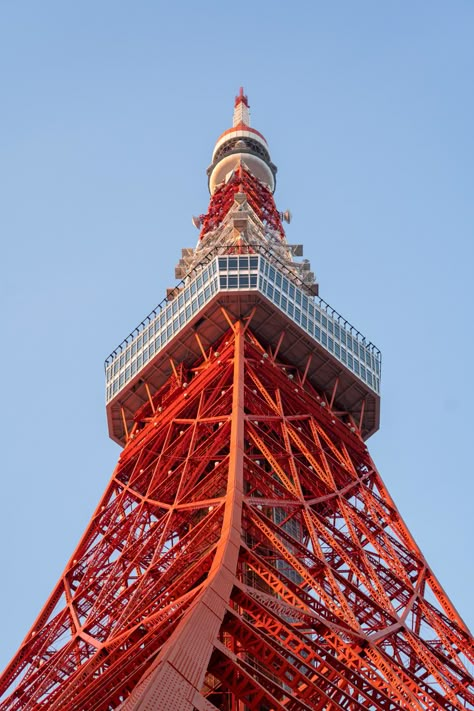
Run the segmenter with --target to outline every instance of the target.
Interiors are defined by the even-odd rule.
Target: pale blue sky
[[[291,208],[294,218],[286,233],[290,242],[303,242],[320,284],[320,294],[383,351],[381,431],[368,443],[375,462],[422,550],[465,620],[474,627],[472,411],[473,139],[474,5],[472,1],[247,2],[41,2],[5,0],[0,5],[0,169],[3,321],[2,464],[0,667],[6,663],[29,628],[64,567],[110,477],[120,450],[107,438],[103,388],[103,360],[164,295],[183,246],[194,246],[197,235],[190,218],[208,208],[206,171],[216,137],[231,124],[233,97],[242,83],[250,100],[253,125],[265,134],[279,170],[276,197],[279,209]]]

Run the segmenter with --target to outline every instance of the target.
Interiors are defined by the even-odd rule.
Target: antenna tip
[[[237,107],[240,103],[244,103],[247,107],[248,108],[249,107],[248,98],[244,93],[244,89],[242,85],[239,90],[239,94],[235,97],[235,107]]]

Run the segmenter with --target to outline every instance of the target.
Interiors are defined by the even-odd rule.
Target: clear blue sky
[[[278,171],[277,205],[295,216],[287,231],[289,241],[303,243],[320,282],[321,295],[383,350],[382,430],[368,444],[379,470],[426,557],[466,621],[474,627],[473,591],[473,334],[472,330],[474,2],[470,1],[250,2],[42,2],[5,0],[0,5],[0,171],[2,263],[2,453],[0,667],[6,663],[29,628],[64,567],[110,477],[120,449],[107,438],[103,388],[103,362],[106,356],[163,297],[183,246],[194,246],[197,235],[190,216],[207,210],[206,169],[216,137],[230,125],[234,96],[242,83],[249,95],[253,124],[267,136]]]

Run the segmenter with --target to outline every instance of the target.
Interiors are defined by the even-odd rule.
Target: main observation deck
[[[222,308],[235,319],[248,317],[252,313],[251,327],[262,342],[272,349],[279,347],[278,360],[288,363],[290,368],[305,369],[307,378],[335,410],[347,412],[358,422],[362,437],[367,438],[379,428],[381,352],[321,298],[310,294],[305,286],[285,263],[280,263],[271,250],[257,243],[252,254],[232,255],[220,248],[210,253],[137,327],[114,351],[105,361],[107,414],[110,437],[120,444],[125,444],[127,429],[139,407],[169,378],[173,371],[172,363],[183,363],[189,367],[202,357],[202,348],[207,349],[227,332],[229,325]]]

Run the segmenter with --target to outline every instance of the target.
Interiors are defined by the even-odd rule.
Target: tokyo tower
[[[106,360],[106,401],[110,437],[123,446],[116,469],[79,544],[42,611],[0,679],[0,710],[149,711],[213,711],[458,710],[474,708],[473,639],[405,526],[367,450],[366,441],[379,425],[381,355],[378,349],[321,298],[309,262],[302,258],[302,245],[287,243],[283,226],[292,216],[278,211],[273,198],[276,173],[265,138],[250,125],[248,100],[242,89],[235,101],[233,125],[218,138],[207,173],[211,197],[207,213],[192,219],[200,232],[196,249],[183,249],[175,274],[180,281]]]

